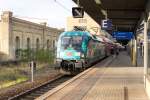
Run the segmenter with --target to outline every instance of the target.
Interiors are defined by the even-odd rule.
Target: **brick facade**
[[[6,60],[10,60],[15,59],[15,50],[18,49],[26,49],[29,47],[33,49],[36,49],[38,45],[38,48],[47,48],[52,49],[55,47],[55,43],[59,34],[64,30],[58,30],[60,29],[53,28],[46,26],[46,23],[40,24],[35,23],[24,20],[17,18],[13,17],[13,16],[12,12],[6,11],[1,15],[0,28],[0,53],[4,55],[0,57],[2,58],[0,59]]]

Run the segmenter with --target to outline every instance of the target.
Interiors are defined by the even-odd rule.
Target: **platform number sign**
[[[102,29],[107,30],[112,30],[112,21],[110,20],[102,20],[102,26],[101,24]]]
[[[73,7],[72,10],[72,16],[75,18],[83,18],[84,14],[84,12],[83,7]]]

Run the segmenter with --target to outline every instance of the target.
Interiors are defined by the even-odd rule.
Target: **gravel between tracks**
[[[52,68],[50,69],[52,70],[48,70],[45,72],[35,76],[35,80],[36,81],[32,82],[27,81],[13,86],[3,89],[0,90],[0,100],[6,100],[15,95],[20,94],[18,93],[24,92],[31,89],[32,88],[36,87],[42,84],[43,83],[44,83],[62,74],[60,74],[60,73]]]

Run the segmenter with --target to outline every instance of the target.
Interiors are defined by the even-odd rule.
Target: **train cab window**
[[[62,49],[73,48],[71,49],[80,50],[81,49],[82,39],[82,37],[80,36],[70,36],[66,37],[62,37],[61,41],[61,45]]]
[[[68,46],[69,48],[69,44],[71,37],[62,37],[61,40],[61,46],[63,49],[67,49]]]

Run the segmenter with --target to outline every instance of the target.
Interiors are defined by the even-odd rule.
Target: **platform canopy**
[[[83,7],[86,13],[88,13],[97,23],[101,24],[101,20],[106,18],[106,17],[111,20],[112,20],[113,28],[114,30],[121,31],[135,31],[136,28],[139,20],[140,20],[141,14],[145,11],[146,5],[148,1],[148,0],[73,0],[77,5],[79,1],[79,5]]]

